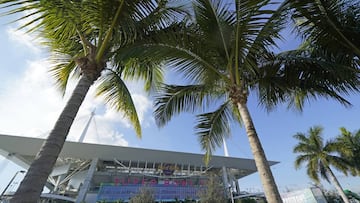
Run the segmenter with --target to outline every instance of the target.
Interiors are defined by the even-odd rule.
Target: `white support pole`
[[[224,153],[225,157],[229,157],[228,149],[227,146],[226,141],[223,137],[223,141]]]
[[[229,184],[229,176],[227,172],[227,170],[225,166],[222,167],[223,173],[223,177],[225,190],[228,194],[228,197],[229,195],[231,199],[231,203],[234,203],[233,195],[232,190],[233,184]],[[225,157],[229,157],[228,149],[226,143],[226,141],[223,137],[223,141],[224,153]]]
[[[90,125],[91,121],[95,114],[95,108],[91,113],[91,115],[81,135],[78,141],[79,142],[81,142],[81,144],[84,140],[86,134]]]
[[[77,197],[76,202],[76,203],[80,203],[84,201],[86,196],[86,194],[88,190],[93,176],[96,170],[96,167],[99,159],[97,158],[93,158],[95,159],[92,159],[90,166],[88,170],[88,172],[84,180],[83,184],[80,188],[80,190]]]

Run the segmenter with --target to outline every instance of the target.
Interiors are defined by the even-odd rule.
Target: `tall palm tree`
[[[45,44],[50,48],[54,65],[51,70],[57,80],[59,87],[64,91],[70,75],[79,77],[78,83],[57,121],[53,129],[41,148],[15,194],[11,202],[37,202],[48,177],[51,172],[61,150],[74,119],[91,85],[98,79],[97,94],[103,96],[106,102],[119,111],[123,112],[133,125],[137,135],[141,136],[140,124],[132,98],[123,80],[124,78],[143,79],[148,90],[162,80],[162,72],[158,61],[141,58],[133,59],[126,52],[126,46],[156,30],[164,28],[180,13],[178,9],[168,7],[167,1],[143,0],[127,0],[111,1],[93,0],[89,1],[31,0],[1,0],[0,4],[6,15],[21,13],[25,15],[18,20],[28,19],[28,23],[21,27],[37,34],[43,39]]]
[[[271,47],[276,46],[276,41],[281,39],[280,32],[285,27],[287,4],[283,4],[274,9],[270,6],[271,0],[236,0],[232,2],[216,0],[194,0],[194,18],[189,21],[174,27],[166,33],[159,33],[155,42],[134,46],[133,51],[140,55],[147,55],[153,58],[165,58],[169,66],[184,75],[186,85],[164,85],[155,100],[155,115],[158,126],[163,126],[174,116],[184,111],[191,112],[201,112],[197,116],[197,123],[195,127],[202,147],[206,151],[205,158],[207,162],[214,148],[221,146],[224,137],[228,137],[230,133],[229,122],[234,121],[244,125],[261,179],[267,201],[273,203],[278,203],[282,201],[248,108],[247,101],[250,93],[255,92],[259,97],[259,103],[270,109],[283,101],[301,108],[304,100],[321,96],[333,98],[345,104],[350,104],[339,94],[348,91],[357,89],[358,82],[355,71],[349,68],[348,75],[344,74],[343,68],[332,61],[326,61],[308,57],[309,50],[299,50],[276,55],[271,52]],[[147,48],[144,52],[143,46]]]
[[[343,158],[336,155],[337,151],[332,142],[326,142],[325,144],[322,135],[323,128],[319,126],[316,126],[309,129],[308,134],[300,133],[295,134],[294,138],[300,142],[294,147],[293,152],[300,154],[296,157],[295,164],[295,168],[298,170],[303,163],[307,163],[307,173],[309,177],[317,183],[319,183],[319,175],[326,180],[334,185],[336,189],[345,203],[349,203],[349,200],[345,194],[341,186],[333,172],[331,168],[332,166],[347,175],[347,161]]]
[[[335,143],[337,146],[338,153],[343,157],[348,160],[349,163],[351,167],[351,173],[354,175],[360,175],[360,130],[358,130],[352,133],[345,128],[343,127],[339,129],[341,133],[340,135],[336,137]]]

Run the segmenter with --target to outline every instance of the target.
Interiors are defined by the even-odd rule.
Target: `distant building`
[[[315,187],[310,187],[312,188],[308,188],[300,190],[293,191],[286,193],[281,194],[281,195],[283,202],[284,203],[327,203],[326,199],[320,189]]]
[[[235,196],[240,193],[238,179],[253,173],[257,172],[254,160],[230,157],[213,156],[208,166],[203,164],[203,155],[196,154],[116,146],[71,142],[66,142],[45,187],[51,192],[42,194],[43,199],[63,200],[69,202],[115,202],[119,200],[128,201],[130,197],[136,194],[141,187],[147,186],[153,189],[157,201],[172,201],[184,199],[198,199],[198,194],[206,182],[206,173],[211,172],[222,173],[224,186],[227,195]],[[27,169],[43,143],[44,139],[23,137],[0,135],[0,154],[15,163]],[[4,193],[4,198],[11,198],[12,193],[9,191]],[[268,162],[273,165],[278,162]]]

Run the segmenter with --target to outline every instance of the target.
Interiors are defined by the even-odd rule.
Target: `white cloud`
[[[70,94],[75,86],[75,81],[69,82],[67,91],[64,98],[62,98],[60,92],[56,90],[54,83],[55,81],[48,71],[50,66],[49,62],[45,60],[37,60],[28,61],[24,74],[15,79],[9,86],[3,86],[0,96],[0,120],[1,126],[0,133],[34,137],[46,137],[52,128],[61,111],[65,105]],[[121,128],[131,128],[130,124],[123,116],[122,112],[117,112],[110,108],[106,108],[103,112],[98,113],[95,117],[97,124],[95,129],[93,122],[86,136],[85,142],[89,142],[120,145],[128,145],[127,141],[124,139],[124,135],[120,132]],[[77,141],[91,113],[94,108],[105,108],[101,98],[94,98],[96,83],[90,90],[80,109],[67,139]],[[11,27],[6,29],[7,34],[9,39],[13,41],[23,51],[34,54],[38,57],[45,53],[39,44],[40,40],[33,37],[33,34],[26,33],[25,30],[19,31]],[[134,102],[138,112],[140,122],[149,122],[150,118],[145,118],[151,109],[151,102],[146,95],[140,88],[141,84],[133,83],[129,83],[128,87],[133,96]],[[22,26],[25,22],[19,20],[18,25]]]
[[[127,146],[128,142],[123,139],[124,135],[115,129],[119,128],[121,129],[128,128],[132,128],[132,126],[128,120],[124,118],[123,113],[115,111],[115,110],[108,106],[103,113],[99,112],[95,115],[91,123],[85,138],[84,142],[99,143],[103,143],[115,145],[122,145]],[[99,106],[103,105],[101,98],[95,98],[88,96],[92,98],[87,98],[84,103],[82,110],[79,114],[78,119],[71,130],[69,139],[75,141],[79,140],[80,135],[85,127],[90,117],[91,112],[95,106]],[[149,118],[145,119],[146,115],[151,109],[151,102],[146,96],[139,94],[132,94],[139,116],[140,121],[144,126],[144,120],[152,120]],[[92,87],[90,91],[89,95],[93,95],[95,87]]]
[[[38,23],[33,21],[40,17],[40,14],[36,12],[37,11],[33,9],[31,10],[27,10],[23,12],[23,15],[18,17],[12,16],[16,22],[12,27],[8,27],[6,30],[7,36],[8,34],[8,39],[17,43],[17,45],[21,46],[25,46],[25,48],[31,49],[28,51],[35,53],[35,54],[39,54],[41,53],[44,46],[40,45],[41,41],[42,41],[40,37],[34,32],[29,33],[28,30],[39,24]],[[25,17],[26,15],[26,18],[20,19],[21,17]],[[20,27],[24,27],[23,28],[19,30]],[[26,25],[30,23],[32,24],[28,25]]]
[[[49,63],[44,60],[36,61],[28,62],[28,67],[25,73],[10,86],[5,89],[0,96],[0,123],[2,124],[1,133],[35,137],[44,137],[49,133],[75,85],[74,81],[69,83],[69,87],[64,99],[54,85],[54,80],[48,71]],[[95,129],[93,122],[86,136],[85,142],[103,143],[117,145],[128,145],[128,142],[124,139],[124,135],[118,131],[120,125],[120,128],[131,128],[130,124],[123,116],[122,112],[117,112],[109,107],[103,113],[99,113],[94,117],[97,124]],[[105,108],[102,99],[94,97],[95,86],[90,89],[70,132],[68,139],[74,141],[78,140],[90,116],[92,110],[96,107]],[[141,121],[143,123],[149,123],[150,118],[145,119],[151,109],[151,102],[144,94],[138,91],[132,95]]]
[[[59,112],[63,105],[63,101],[52,85],[52,82],[47,72],[48,64],[44,61],[36,61],[34,62],[28,62],[28,68],[21,78],[17,79],[11,86],[7,87],[4,92],[2,92],[0,103],[0,122],[3,124],[1,130],[10,133],[14,133],[20,135],[35,136],[46,133],[55,120],[54,118],[59,114]]]
[[[39,38],[36,38],[35,36],[25,32],[24,30],[18,30],[12,27],[9,27],[6,31],[8,36],[10,40],[16,42],[18,46],[24,46],[29,49],[30,49],[30,51],[36,54],[37,54],[41,53],[40,42]]]
[[[45,137],[51,130],[57,118],[64,106],[75,84],[72,81],[64,98],[62,98],[60,93],[54,85],[54,80],[48,71],[49,63],[43,60],[29,62],[25,73],[10,86],[5,88],[1,95],[0,104],[0,123],[2,124],[1,133],[25,136],[38,137]],[[124,139],[124,135],[120,132],[121,128],[130,128],[131,126],[127,120],[123,117],[121,112],[117,112],[110,108],[106,108],[105,113],[99,113],[95,116],[96,126],[92,123],[86,136],[85,142],[100,143],[118,145],[128,145],[128,142]],[[88,95],[81,107],[77,117],[69,134],[68,139],[74,141],[78,140],[92,111],[96,107],[103,106],[101,98],[93,98],[95,86],[89,89]],[[151,109],[151,101],[146,97],[144,93],[139,92],[132,95],[141,121],[148,120],[145,117]]]
[[[142,123],[144,120],[145,114],[148,110],[152,108],[152,103],[149,99],[149,98],[142,94],[134,93],[136,94],[132,94],[132,96],[134,103],[136,107],[137,112],[139,116],[139,119]]]

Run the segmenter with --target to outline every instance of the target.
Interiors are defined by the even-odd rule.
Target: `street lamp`
[[[0,199],[2,199],[6,191],[14,180],[18,174],[19,173],[24,173],[27,171],[21,170],[19,171],[17,171],[7,185],[3,191],[0,196]]]

